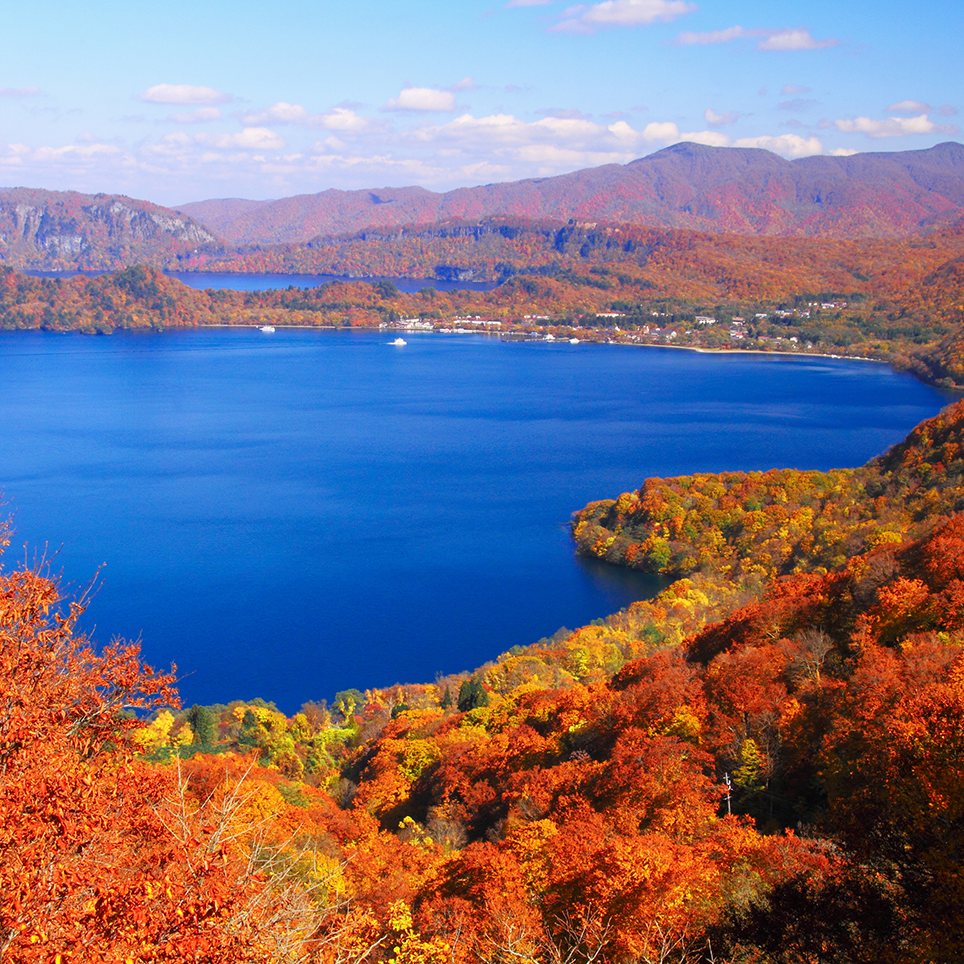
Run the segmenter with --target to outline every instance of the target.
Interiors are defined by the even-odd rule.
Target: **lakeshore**
[[[17,543],[64,545],[57,560],[70,584],[83,584],[106,562],[89,619],[125,637],[142,638],[148,662],[178,665],[188,703],[265,695],[289,708],[352,686],[392,684],[470,668],[500,652],[599,619],[660,588],[637,574],[574,556],[568,524],[571,513],[592,501],[637,488],[646,477],[773,467],[829,468],[862,465],[942,407],[947,397],[903,373],[827,357],[751,352],[634,352],[503,338],[481,332],[448,338],[405,334],[406,347],[389,350],[387,330],[279,328],[272,334],[225,326],[118,331],[110,338],[67,339],[46,332],[4,332],[0,345],[7,387],[2,407],[5,492],[16,510]]]

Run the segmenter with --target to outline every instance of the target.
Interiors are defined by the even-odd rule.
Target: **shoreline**
[[[824,359],[865,362],[886,365],[896,372],[905,372],[921,383],[954,397],[964,396],[964,386],[942,386],[935,380],[921,378],[919,374],[911,369],[897,368],[890,359],[810,351],[765,350],[750,348],[710,348],[693,345],[659,344],[634,341],[619,341],[585,338],[579,340],[580,344],[690,351],[702,354],[745,355]],[[544,337],[520,332],[469,329],[445,332],[429,329],[383,328],[364,326],[308,325],[273,322],[275,329],[334,332],[348,331],[418,335],[465,334],[480,335],[501,340],[539,342],[544,341]],[[224,323],[204,323],[192,325],[175,325],[158,329],[148,326],[114,329],[110,331],[85,331],[79,328],[56,332],[60,334],[73,334],[101,336],[121,331],[142,332],[154,331],[158,332],[209,329],[245,329],[259,332],[262,326],[255,323],[245,322],[236,324]],[[0,332],[42,331],[40,328],[6,329],[0,328]],[[565,338],[559,338],[557,343],[566,344]]]
[[[689,345],[674,345],[619,341],[599,341],[591,339],[580,339],[580,344],[692,351],[705,354],[745,354],[767,356],[782,356],[804,358],[824,358],[892,365],[887,359],[806,351],[765,350],[748,348],[711,348]],[[541,341],[539,338],[508,337],[513,332],[466,330],[459,332],[444,332],[432,330],[410,330],[402,328],[385,329],[362,326],[348,328],[344,327],[286,324],[274,324],[275,329],[338,331],[398,332],[413,335],[464,334],[483,335],[509,341]],[[259,325],[205,324],[190,327],[203,328],[249,328],[253,330],[261,330]],[[556,339],[561,344],[565,344],[565,339]]]

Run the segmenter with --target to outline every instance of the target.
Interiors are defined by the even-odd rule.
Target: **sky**
[[[230,0],[97,0],[6,2],[0,70],[0,185],[124,194],[168,205],[221,197],[266,199],[327,190],[417,185],[433,190],[553,175],[609,163],[623,164],[680,141],[767,149],[789,159],[818,154],[914,150],[961,138],[964,121],[964,7],[931,0],[826,0],[750,2],[719,0],[604,0],[573,5],[552,0],[406,0]]]

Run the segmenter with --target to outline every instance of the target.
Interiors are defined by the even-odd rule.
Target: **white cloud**
[[[33,153],[34,159],[41,161],[69,157],[89,158],[107,155],[116,155],[122,153],[116,145],[96,143],[83,145],[70,145],[56,148],[50,147],[39,147]]]
[[[931,106],[923,102],[914,100],[905,100],[890,105],[885,109],[890,113],[915,114],[928,114],[932,110]]]
[[[39,88],[35,87],[16,88],[0,87],[0,97],[11,98],[20,98],[40,96],[42,92]]]
[[[910,118],[895,117],[878,120],[863,116],[851,119],[836,119],[835,124],[838,130],[847,133],[862,133],[873,139],[932,133],[941,130],[948,130],[944,125],[938,125],[929,120],[925,113]]]
[[[304,124],[308,122],[310,116],[307,110],[301,105],[278,102],[262,112],[250,112],[242,115],[243,122],[248,125],[257,126],[274,123],[297,123]]]
[[[681,132],[675,122],[651,122],[640,132],[631,132],[638,146],[650,147],[657,144],[665,146],[675,143],[690,142],[716,147],[724,147],[730,145],[730,137],[717,131]]]
[[[17,143],[6,145],[5,150],[0,147],[0,163],[9,167],[20,166],[29,155],[32,149],[26,145]]]
[[[547,116],[530,126],[534,129],[541,129],[554,139],[567,140],[590,138],[600,133],[604,128],[585,118]]]
[[[732,146],[744,148],[760,148],[791,158],[808,156],[824,153],[824,147],[820,140],[812,136],[806,139],[795,134],[785,134],[776,136],[768,135],[737,139]]]
[[[215,121],[222,119],[221,111],[216,107],[201,107],[192,112],[186,112],[176,113],[168,116],[165,120],[180,124],[200,123],[204,122]]]
[[[139,95],[140,100],[153,103],[190,105],[195,104],[221,104],[230,102],[234,98],[229,94],[204,86],[159,84],[149,88]]]
[[[358,132],[373,126],[372,122],[356,114],[353,109],[341,105],[321,114],[311,115],[302,105],[279,102],[265,110],[258,112],[250,112],[240,115],[242,122],[248,127],[262,127],[266,125],[289,124],[347,132]]]
[[[580,4],[563,11],[560,21],[549,28],[552,32],[573,32],[590,33],[599,28],[649,25],[658,22],[668,22],[698,9],[696,5],[685,0],[604,0],[588,7]]]
[[[274,151],[283,149],[287,142],[275,132],[263,127],[249,127],[236,134],[212,134],[208,133],[195,135],[197,142],[221,149],[233,149],[267,151]]]
[[[812,89],[805,86],[792,84],[782,86],[781,93],[784,95],[801,95],[810,93]]]
[[[672,122],[650,122],[643,130],[640,135],[644,141],[651,142],[670,142],[680,140],[679,130],[676,124]]]
[[[0,149],[0,167],[37,170],[46,174],[50,172],[89,172],[117,165],[123,166],[133,163],[133,158],[113,144],[95,143],[54,147],[50,146],[32,147],[17,142]]]
[[[958,113],[958,109],[952,105],[944,104],[939,109],[939,114],[945,117],[954,116]]]
[[[686,132],[679,134],[677,140],[681,142],[691,142],[713,147],[725,147],[730,145],[730,138],[718,131],[701,131],[699,132]]]
[[[858,153],[856,150],[848,148],[835,148],[828,153],[832,156],[838,156],[843,157],[852,156]]]
[[[710,108],[707,108],[704,114],[705,121],[712,127],[729,125],[734,123],[738,120],[740,115],[736,112],[730,111],[722,114],[718,114]]]
[[[312,125],[326,129],[345,132],[355,132],[363,130],[371,126],[371,122],[365,118],[359,116],[353,110],[343,107],[335,107],[331,111],[315,116],[312,120]]]
[[[466,77],[453,85],[449,89],[452,91],[469,91],[479,89],[473,77]]]
[[[450,91],[446,91],[430,88],[410,87],[402,90],[397,98],[390,99],[382,109],[386,111],[409,111],[446,112],[454,110],[456,106],[455,95]]]
[[[677,36],[674,42],[677,45],[687,46],[692,45],[706,45],[724,43],[754,35],[752,31],[747,31],[741,26],[734,26],[720,30],[705,32],[698,32],[684,31]]]
[[[808,30],[800,28],[787,29],[772,33],[757,45],[757,49],[764,51],[785,51],[822,49],[838,45],[839,41],[834,38],[827,38],[820,40],[813,38]]]
[[[537,165],[536,174],[541,176],[580,166],[594,166],[607,163],[624,163],[654,148],[686,140],[711,146],[727,146],[730,142],[728,136],[716,131],[681,132],[674,122],[651,121],[641,130],[635,130],[623,118],[608,125],[599,124],[586,117],[570,116],[548,116],[533,122],[523,121],[510,114],[498,114],[481,117],[464,114],[443,125],[417,128],[403,136],[411,142],[433,145],[436,157],[459,157],[463,155],[484,153],[488,163],[499,162],[518,172],[518,165]]]
[[[184,132],[176,132],[165,135],[158,142],[146,146],[141,150],[149,156],[166,156],[170,157],[182,155],[191,150],[194,144],[194,139]]]
[[[609,126],[601,125],[583,117],[559,116],[548,116],[532,122],[523,121],[510,114],[496,114],[480,117],[464,114],[442,125],[420,127],[401,135],[403,141],[444,145],[456,150],[484,151],[488,154],[527,149],[534,145],[553,146],[561,150],[574,150],[578,152],[626,152],[630,160],[642,135],[623,121],[618,121]]]
[[[681,46],[718,44],[731,42],[738,39],[761,38],[755,49],[762,51],[781,51],[822,49],[838,45],[839,41],[834,38],[816,39],[804,28],[765,29],[761,28],[747,29],[741,26],[734,26],[720,30],[705,32],[682,32],[674,39],[674,44]],[[803,88],[798,88],[794,85],[789,85],[789,89],[785,88],[784,93],[792,91],[804,92]]]

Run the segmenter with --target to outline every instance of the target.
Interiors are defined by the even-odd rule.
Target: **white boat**
[[[408,343],[402,338],[398,337],[388,344],[398,346],[404,346]]]
[[[276,329],[274,326],[269,325],[265,325],[260,327],[260,331],[266,333],[274,333]]]
[[[580,339],[574,337],[569,339],[569,343],[572,344],[578,344],[580,343]]]

